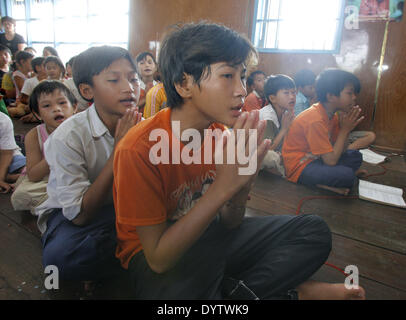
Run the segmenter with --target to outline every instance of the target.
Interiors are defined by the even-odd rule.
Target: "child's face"
[[[263,94],[264,90],[265,79],[265,75],[261,74],[256,74],[254,78],[253,87],[256,92],[260,94]]]
[[[30,58],[26,60],[22,60],[19,65],[20,71],[21,69],[23,73],[27,73],[32,71],[32,67],[31,64],[32,58]]]
[[[9,65],[11,61],[11,57],[9,53],[6,51],[1,51],[0,54],[0,66],[2,66]]]
[[[40,64],[42,65],[37,65],[36,68],[36,70],[35,70],[38,76],[46,76],[47,74],[45,69],[44,64]]]
[[[295,109],[294,108],[296,103],[296,88],[285,88],[287,89],[282,89],[278,90],[276,95],[270,95],[270,99],[273,106],[278,106],[283,109],[291,111]]]
[[[49,61],[45,66],[45,70],[47,75],[49,79],[54,80],[60,80],[62,72],[62,71],[59,65],[52,61]]]
[[[153,60],[151,56],[147,55],[144,59],[137,63],[137,67],[142,78],[144,77],[153,76],[156,71],[156,65]]]
[[[3,27],[5,32],[7,32],[11,33],[15,31],[15,27],[14,24],[8,21],[4,22],[3,23]]]
[[[46,49],[44,49],[43,52],[43,57],[47,57],[52,55],[53,54]]]
[[[66,77],[71,78],[72,76],[72,68],[70,64],[67,64],[66,69]]]
[[[202,120],[210,123],[215,122],[219,122],[227,126],[232,127],[240,115],[244,97],[246,96],[246,70],[245,65],[241,64],[236,66],[231,66],[225,62],[210,64],[211,73],[207,77],[207,69],[203,75],[200,86],[194,82],[191,91],[191,101],[194,105],[202,114]]]
[[[46,125],[49,131],[52,131],[58,127],[61,123],[74,114],[76,110],[76,106],[73,106],[69,100],[62,91],[56,90],[49,94],[42,93],[39,97],[38,102],[39,112],[39,116],[43,121]]]
[[[84,94],[89,99],[93,98],[98,109],[107,116],[115,116],[122,117],[129,108],[137,106],[140,93],[139,80],[136,71],[128,60],[124,58],[112,62],[112,64],[97,75],[93,77],[93,84],[88,95]]]
[[[301,87],[300,86],[300,90],[306,98],[311,99],[315,96],[315,86],[313,83],[312,85],[308,85]]]
[[[332,96],[331,97],[333,102],[336,106],[337,110],[340,110],[344,112],[348,112],[352,109],[351,108],[355,106],[356,102],[356,98],[354,86],[351,84],[347,84],[344,88],[340,93],[340,97]]]

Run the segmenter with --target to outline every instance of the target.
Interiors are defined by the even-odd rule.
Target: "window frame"
[[[25,39],[28,46],[32,46],[36,44],[43,44],[47,45],[52,46],[57,49],[59,45],[87,45],[88,47],[102,45],[107,42],[103,42],[94,41],[88,42],[64,41],[57,41],[56,36],[56,31],[55,24],[56,20],[60,20],[63,18],[54,16],[53,19],[54,26],[53,31],[53,41],[37,41],[33,40],[30,32],[29,31],[29,23],[32,21],[37,21],[41,19],[35,18],[31,18],[31,5],[32,0],[24,0],[25,8],[25,19],[14,19],[17,21],[25,21],[26,27],[26,32],[27,38]],[[12,16],[12,0],[1,0],[1,7],[4,7],[7,15]],[[125,45],[128,50],[130,43],[130,34],[128,34],[128,38],[126,42],[120,41],[116,42],[106,41],[119,46]],[[128,26],[130,26],[130,0],[127,1],[129,2],[127,15],[128,21]],[[88,20],[90,17],[101,16],[91,13],[87,12],[86,16],[82,16]],[[54,0],[52,0],[53,9],[55,4]]]
[[[326,54],[337,54],[340,52],[342,35],[344,25],[346,0],[341,0],[340,16],[339,21],[334,41],[336,47],[332,50],[320,50],[298,49],[289,49],[267,48],[259,48],[255,46],[255,37],[256,27],[258,22],[257,18],[258,8],[258,4],[259,0],[255,0],[254,14],[252,28],[251,37],[251,41],[254,46],[259,53],[303,53]],[[277,19],[270,19],[266,21],[279,21],[279,15]],[[273,1],[271,0],[265,0],[268,1]]]

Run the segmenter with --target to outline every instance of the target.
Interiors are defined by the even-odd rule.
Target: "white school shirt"
[[[21,155],[21,150],[16,143],[14,135],[14,130],[12,121],[9,116],[8,116],[2,112],[0,112],[0,150],[13,150],[13,156],[20,155]]]
[[[21,91],[21,93],[26,95],[29,96],[31,95],[35,87],[39,84],[39,81],[36,75],[35,77],[31,78],[25,80],[23,87]]]
[[[259,120],[270,120],[275,124],[278,129],[280,128],[280,124],[278,119],[276,111],[274,109],[271,104],[269,104],[261,109],[260,108],[259,115]]]
[[[50,168],[50,173],[47,187],[48,199],[42,204],[36,208],[35,213],[39,215],[38,224],[39,229],[43,234],[46,230],[46,222],[50,212],[55,208],[62,208],[63,215],[69,220],[73,220],[80,212],[83,196],[99,175],[113,151],[114,145],[114,139],[99,117],[94,104],[86,110],[71,117],[62,123],[49,137],[45,143],[44,147],[45,151],[45,158]],[[112,204],[113,202],[112,191],[109,197],[105,197],[103,205]]]

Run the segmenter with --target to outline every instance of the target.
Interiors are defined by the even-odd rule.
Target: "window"
[[[344,10],[345,0],[256,0],[252,40],[259,52],[315,52],[335,53],[339,51],[339,47],[344,16]]]
[[[10,14],[17,22],[17,33],[21,34],[26,40],[28,45],[34,47],[39,56],[45,46],[51,46],[56,48],[64,63],[72,57],[92,46],[113,45],[128,48],[129,10],[129,0],[13,0],[9,1]]]

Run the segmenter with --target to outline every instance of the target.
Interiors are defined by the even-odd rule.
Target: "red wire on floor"
[[[356,196],[309,196],[302,198],[299,202],[299,204],[296,211],[296,215],[299,215],[300,213],[301,208],[304,203],[305,202],[309,200],[320,199],[357,199],[360,197]],[[376,176],[384,175],[387,171],[387,169],[383,164],[379,164],[383,169],[383,171],[377,173],[369,174],[365,176],[361,177],[364,179],[368,179],[369,177]],[[347,274],[340,268],[334,265],[327,262],[324,264],[335,269],[339,271],[345,275],[346,276],[350,275],[348,274]]]
[[[301,208],[305,201],[317,199],[357,199],[360,197],[356,196],[307,196],[309,197],[302,198],[299,202],[299,204],[296,211],[296,215],[299,215],[300,213]],[[327,262],[324,264],[335,269],[339,271],[347,277],[350,274],[345,273],[342,269],[330,263]]]

